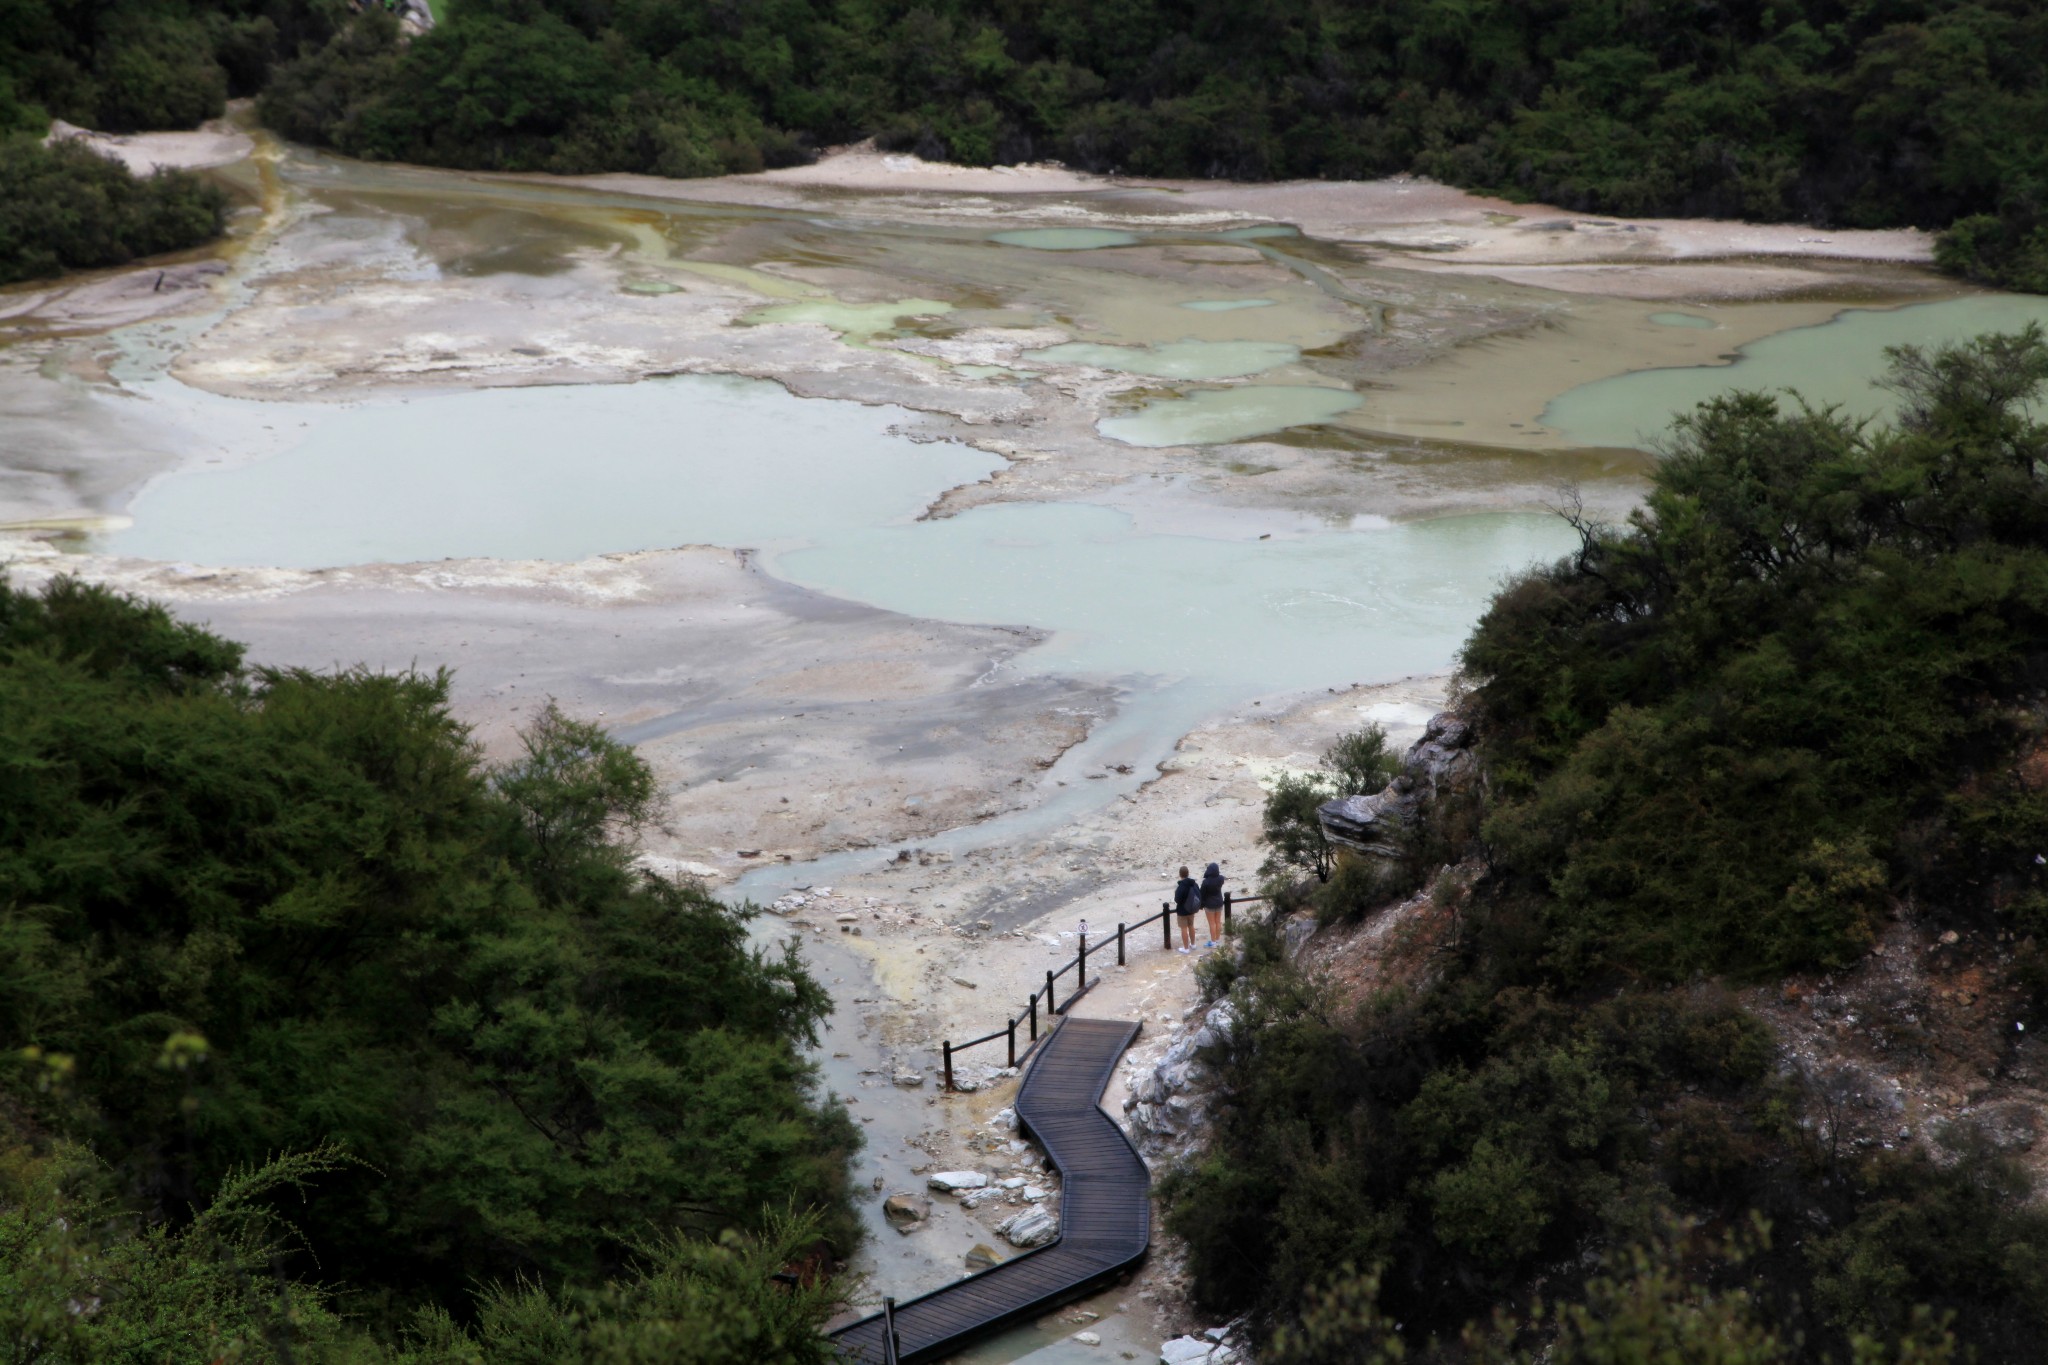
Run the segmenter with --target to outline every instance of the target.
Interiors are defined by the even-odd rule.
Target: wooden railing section
[[[941,1040],[943,1087],[950,1092],[955,1089],[954,1060],[965,1051],[1001,1040],[1006,1042],[1008,1067],[1019,1067],[1041,1040],[1040,1005],[1044,1002],[1046,1031],[1097,983],[1086,975],[1090,950],[1086,929],[1080,933],[1077,955],[1061,967],[1047,970],[1044,985],[1029,996],[1024,1012],[1008,1019],[1005,1027],[961,1043]],[[1173,950],[1173,906],[1166,901],[1159,912],[1135,923],[1118,922],[1113,936],[1117,966],[1127,965],[1127,954],[1137,935],[1154,922],[1162,923],[1162,947],[1167,951]],[[1222,910],[1226,937],[1234,933],[1234,915],[1237,907],[1265,901],[1265,896],[1243,896],[1225,892]],[[1071,971],[1077,973],[1076,982],[1062,1002],[1057,995],[1058,981]],[[1019,1051],[1019,1025],[1026,1029],[1023,1052]],[[1097,954],[1107,950],[1108,935],[1096,949]]]

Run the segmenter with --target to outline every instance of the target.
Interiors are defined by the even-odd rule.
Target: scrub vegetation
[[[2048,341],[2033,329],[1936,351],[1896,350],[1886,381],[1902,401],[1895,425],[1871,425],[1752,393],[1715,400],[1677,423],[1645,506],[1622,527],[1577,522],[1579,551],[1504,588],[1465,647],[1463,713],[1479,735],[1478,836],[1408,917],[1437,935],[1416,966],[1360,998],[1291,964],[1270,927],[1249,934],[1241,962],[1211,967],[1208,988],[1232,993],[1242,1021],[1212,1057],[1225,1087],[1213,1147],[1165,1191],[1201,1304],[1220,1315],[1251,1311],[1283,1365],[1402,1361],[2033,1361],[2048,1325],[2048,1216],[2025,1170],[1968,1122],[1897,1141],[1848,1141],[1835,1102],[1737,992],[1855,966],[1888,922],[2013,946],[1990,1054],[2010,1049],[2048,1010],[2037,944],[2048,937],[2048,811],[2038,774],[2048,738],[2048,444]],[[1344,870],[1299,892],[1323,909],[1346,895]]]
[[[635,754],[549,708],[531,724],[522,757],[489,767],[448,712],[446,676],[249,669],[238,647],[133,599],[61,579],[39,594],[0,586],[0,1332],[18,1360],[320,1359],[805,1361],[822,1358],[815,1330],[836,1293],[829,1271],[857,1236],[845,1182],[859,1134],[837,1105],[823,1104],[802,1054],[830,1003],[796,958],[750,948],[742,912],[633,868],[622,840],[650,815],[656,787]]]
[[[1305,0],[1253,6],[1189,0],[1020,5],[1004,0],[785,0],[739,7],[692,0],[452,0],[435,29],[411,42],[378,6],[357,18],[344,0],[119,0],[91,5],[9,0],[0,23],[0,126],[35,127],[48,114],[111,129],[184,126],[218,112],[226,95],[262,92],[263,117],[283,134],[361,156],[470,168],[701,175],[801,162],[817,147],[874,136],[885,146],[973,164],[1055,158],[1085,169],[1174,176],[1365,177],[1408,172],[1580,211],[1802,220],[1836,227],[1949,226],[1941,263],[1984,281],[2039,290],[2048,253],[2048,13],[2026,0],[1807,0],[1706,5],[1584,0],[1396,0],[1364,7]]]
[[[45,146],[33,136],[0,137],[0,284],[57,275],[65,270],[121,265],[140,257],[192,247],[219,235],[224,225],[226,200],[220,189],[186,172],[166,172],[138,178],[121,165],[69,142]]]

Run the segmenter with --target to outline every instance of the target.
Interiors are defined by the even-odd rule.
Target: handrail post
[[[894,1318],[895,1300],[892,1296],[884,1296],[883,1301],[884,1345],[884,1365],[898,1365],[900,1358],[900,1344]]]
[[[1046,983],[1045,987],[1047,1010],[1049,1016],[1058,1014],[1055,992],[1055,973],[1049,968],[1046,973]]]
[[[1226,937],[1230,936],[1232,932],[1233,921],[1232,917],[1233,909],[1232,894],[1226,891],[1223,898],[1223,915]]]
[[[1085,931],[1079,934],[1078,968],[1077,977],[1077,991],[1086,989],[1087,985],[1086,959],[1087,955],[1087,937]]]
[[[1120,921],[1117,927],[1117,965],[1121,967],[1126,965],[1125,934],[1125,923]]]
[[[942,1042],[943,1055],[944,1085],[945,1090],[949,1092],[954,1091],[954,1078],[952,1056],[952,1044],[947,1040]]]
[[[1013,1017],[1008,1020],[1007,1033],[1008,1059],[1007,1065],[1011,1068],[1015,1068],[1017,1064],[1016,1041],[1017,1019]]]
[[[1172,951],[1172,908],[1171,903],[1162,903],[1161,919],[1162,925],[1163,948],[1167,951]]]

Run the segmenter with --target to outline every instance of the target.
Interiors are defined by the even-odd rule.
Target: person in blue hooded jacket
[[[1210,938],[1204,947],[1212,949],[1217,947],[1222,937],[1222,915],[1225,879],[1217,862],[1209,862],[1199,886],[1200,907],[1206,912]]]

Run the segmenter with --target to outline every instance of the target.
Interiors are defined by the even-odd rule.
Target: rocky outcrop
[[[1229,1039],[1236,1018],[1229,999],[1208,1007],[1197,1027],[1184,1031],[1133,1087],[1124,1104],[1126,1128],[1144,1156],[1150,1158],[1186,1154],[1202,1143],[1211,1075],[1198,1054],[1220,1041]]]
[[[1379,793],[1350,795],[1323,804],[1317,813],[1325,835],[1332,844],[1355,855],[1402,863],[1416,855],[1415,833],[1434,818],[1441,824],[1441,812],[1476,792],[1479,772],[1469,724],[1448,711],[1435,716],[1405,758],[1403,770]]]

